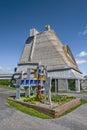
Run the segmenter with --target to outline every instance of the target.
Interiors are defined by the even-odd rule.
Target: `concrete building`
[[[48,74],[51,78],[54,83],[55,87],[55,92],[62,91],[69,91],[72,82],[74,86],[76,91],[79,92],[80,92],[80,80],[83,79],[83,76],[78,67],[71,51],[68,45],[63,45],[59,38],[53,30],[51,30],[49,25],[48,25],[44,28],[47,29],[43,32],[39,32],[35,29],[31,29],[30,31],[30,35],[27,39],[24,45],[23,51],[19,61],[16,73],[19,72],[23,71],[26,72],[27,70],[27,68],[36,68],[39,63],[47,67]]]
[[[87,91],[87,75],[85,75],[84,78],[85,79],[81,81],[81,87],[84,91],[86,89]]]
[[[9,79],[10,80],[11,79],[13,74],[0,74],[0,80],[4,80]]]

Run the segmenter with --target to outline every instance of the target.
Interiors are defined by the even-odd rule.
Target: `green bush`
[[[0,85],[9,86],[10,84],[10,80],[6,79],[7,80],[0,80]]]
[[[76,97],[71,97],[64,95],[60,96],[52,96],[51,99],[53,102],[58,102],[60,104],[67,102],[75,98]]]
[[[31,97],[25,97],[24,102],[28,102],[32,104],[35,104],[36,98],[35,96]]]
[[[43,102],[44,97],[43,94],[40,93],[38,96],[38,101]],[[37,99],[37,98],[36,97],[36,99]]]

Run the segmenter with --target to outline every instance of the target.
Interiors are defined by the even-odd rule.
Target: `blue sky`
[[[87,73],[87,0],[0,0],[0,73],[13,73],[14,67],[16,67],[21,55],[24,44],[26,40],[29,35],[29,31],[31,28],[35,28],[40,32],[46,31],[45,30],[45,26],[46,24],[50,24],[51,28],[52,29],[56,32],[63,44],[68,44],[77,62],[80,69],[83,73],[85,76]]]

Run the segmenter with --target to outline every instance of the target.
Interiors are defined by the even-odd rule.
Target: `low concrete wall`
[[[35,105],[27,103],[22,101],[16,100],[9,98],[7,99],[23,105],[34,109],[44,113],[54,118],[57,118],[58,117],[68,110],[80,104],[80,99],[76,98],[78,99],[74,99],[67,103],[60,106],[59,106],[55,109],[48,108]]]
[[[58,117],[68,110],[78,105],[80,105],[80,99],[78,98],[76,99],[74,99],[69,102],[67,102],[67,103],[60,106],[56,109],[55,110],[55,117],[54,115],[55,118]]]

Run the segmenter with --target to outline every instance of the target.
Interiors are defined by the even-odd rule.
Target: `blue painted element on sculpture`
[[[26,80],[25,83],[25,85],[28,85],[26,86],[30,85],[30,80]]]
[[[30,80],[30,85],[32,86],[36,86],[37,84],[37,80]]]
[[[25,81],[23,80],[21,80],[21,86],[24,86],[25,85]]]
[[[21,85],[22,87],[26,86],[30,86],[30,87],[39,85],[44,86],[45,81],[39,80],[21,80]]]

